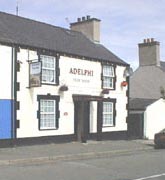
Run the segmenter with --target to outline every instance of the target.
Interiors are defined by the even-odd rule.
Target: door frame
[[[74,107],[74,133],[76,136],[77,140],[85,143],[89,138],[90,134],[90,126],[89,128],[90,120],[90,102],[92,101],[96,101],[98,102],[97,115],[97,129],[96,136],[97,140],[101,140],[102,130],[102,112],[103,104],[102,106],[103,98],[104,97],[99,96],[81,95],[73,95]],[[78,114],[77,116],[79,105],[83,106],[81,108],[82,112],[80,112],[80,114],[83,113],[85,115],[79,118],[81,119],[79,122],[78,118]],[[78,132],[78,127],[79,125],[83,127],[79,128],[81,132]],[[83,121],[84,118],[88,119],[85,121]],[[82,123],[81,125],[77,123]],[[86,105],[87,107],[84,106]],[[81,138],[80,136],[81,133]],[[78,106],[78,102],[79,104]],[[78,136],[79,134],[79,138]]]

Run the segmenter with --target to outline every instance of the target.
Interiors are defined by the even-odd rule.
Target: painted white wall
[[[117,78],[116,85],[116,90],[110,90],[109,94],[108,95],[104,95],[105,98],[115,98],[116,100],[116,126],[114,127],[103,127],[102,131],[104,132],[115,131],[125,131],[127,130],[127,126],[126,119],[127,115],[126,104],[128,103],[128,99],[126,95],[126,92],[128,87],[122,87],[120,83],[126,80],[124,76],[123,78],[123,73],[125,69],[125,67],[121,66],[117,66],[116,69]]]
[[[144,118],[145,124],[145,137],[149,139],[154,139],[154,134],[160,131],[164,128],[165,128],[165,100],[161,98],[161,99],[158,100],[149,106],[147,108],[145,112],[145,120]]]
[[[12,48],[7,46],[0,45],[0,75],[1,73],[0,78],[0,82],[1,86],[0,91],[0,99],[10,99],[12,98],[11,91],[11,72],[12,56]]]
[[[66,57],[62,56],[60,59],[60,84],[66,84],[69,88],[70,93],[73,94],[100,95],[101,89],[101,75],[100,77],[101,71],[101,64],[98,62],[83,60],[78,59],[74,58]],[[73,68],[91,71],[93,71],[93,76],[82,75],[74,74],[70,73],[71,69],[75,69]]]
[[[98,109],[97,102],[95,101],[91,101],[90,104],[90,127],[89,125],[90,129],[90,133],[96,133],[97,131],[97,107]]]
[[[22,63],[20,68],[20,72],[18,72],[18,82],[20,82],[20,90],[17,94],[18,101],[20,101],[20,110],[17,111],[17,117],[20,121],[20,128],[17,129],[17,137],[27,137],[59,135],[74,134],[74,105],[72,95],[74,94],[100,96],[101,94],[101,63],[97,62],[78,59],[69,57],[61,56],[59,61],[60,71],[60,76],[59,78],[60,82],[59,86],[46,85],[42,85],[41,87],[32,88],[28,89],[29,83],[29,66],[27,60],[33,60],[38,58],[36,51],[31,51],[23,49],[22,48],[18,54],[18,58]],[[38,106],[37,95],[45,95],[49,93],[52,95],[60,95],[59,111],[60,109],[59,130],[48,130],[40,131],[38,127],[38,123],[37,114]],[[116,126],[111,128],[103,128],[103,132],[112,131],[119,131],[127,129],[126,119],[127,113],[126,106],[127,100],[126,93],[127,87],[121,88],[120,84],[124,80],[123,74],[125,67],[117,66],[116,70],[117,78],[117,83],[115,91],[110,91],[109,95],[104,95],[104,97],[116,98],[117,101],[116,106],[117,115],[116,118]],[[91,102],[90,105],[90,132],[96,132],[97,126],[97,102]],[[81,73],[77,74],[71,73],[71,68],[73,68],[92,71],[92,76],[82,75]],[[59,92],[59,87],[64,84],[68,85],[69,90],[65,92]]]

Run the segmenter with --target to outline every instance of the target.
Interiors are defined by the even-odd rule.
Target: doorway
[[[89,136],[89,119],[90,109],[90,105],[89,101],[75,101],[74,104],[75,120],[75,132],[77,140],[77,141],[85,143],[87,140]]]
[[[73,95],[74,107],[74,121],[75,123],[74,130],[77,140],[77,141],[86,143],[85,142],[89,139],[95,139],[100,141],[102,138],[102,112],[103,104],[102,106],[103,98],[99,96],[81,95]],[[97,105],[95,110],[93,111],[91,108],[91,102],[97,102]],[[92,120],[90,115],[94,114],[93,113],[95,114],[94,119],[95,123],[93,125],[95,126],[92,126]],[[92,127],[96,126],[95,127],[95,128]],[[91,128],[90,126],[91,124]]]
[[[144,135],[144,113],[138,113],[134,114],[129,114],[128,123],[127,121],[128,128],[127,126],[128,132],[128,137],[134,139],[142,139]]]

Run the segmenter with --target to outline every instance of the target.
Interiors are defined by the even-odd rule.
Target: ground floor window
[[[51,129],[57,129],[58,127],[59,110],[58,106],[59,102],[59,97],[57,96],[44,96],[40,95],[42,96],[38,96],[39,106],[39,111],[38,115],[39,121],[39,128],[40,130]]]
[[[116,113],[115,108],[115,100],[111,101],[104,101],[103,104],[103,113],[102,115],[103,121],[102,125],[103,123],[103,127],[115,126],[115,111]]]

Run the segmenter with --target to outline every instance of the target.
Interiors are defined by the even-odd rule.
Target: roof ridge
[[[1,14],[6,14],[4,15],[12,16],[19,19],[24,19],[25,20],[34,22],[42,24],[53,27],[59,29],[61,29],[67,31],[73,31],[71,30],[68,28],[69,29],[62,27],[58,26],[44,22],[38,20],[27,18],[29,17],[20,16],[13,14],[8,13],[0,11]]]
[[[28,46],[49,49],[60,52],[64,52],[64,53],[92,59],[96,59],[102,61],[107,61],[125,65],[128,64],[122,60],[107,48],[100,44],[98,45],[88,39],[83,33],[75,31],[65,28],[46,23],[47,22],[42,22],[25,17],[15,15],[0,11],[0,21],[3,29],[6,25],[8,30],[2,29],[0,40],[4,43],[8,43],[12,40],[13,43],[25,46]],[[7,40],[3,41],[3,39],[5,36]]]

